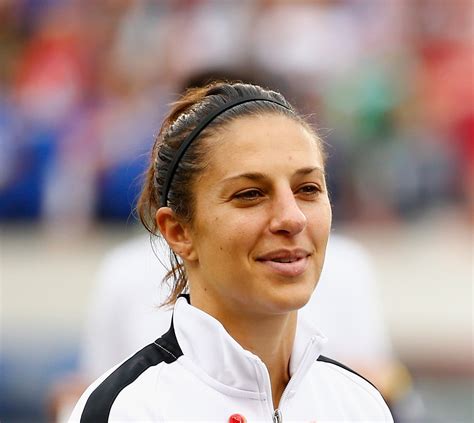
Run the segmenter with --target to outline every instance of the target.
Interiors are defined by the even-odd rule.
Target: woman
[[[316,134],[280,94],[252,85],[237,83],[215,83],[203,88],[188,91],[176,104],[163,125],[153,148],[152,159],[138,207],[141,220],[152,234],[160,233],[171,248],[173,288],[168,304],[174,304],[173,322],[167,333],[105,374],[85,391],[70,420],[84,422],[117,421],[327,421],[354,421],[393,422],[387,406],[378,392],[370,383],[344,366],[320,355],[325,336],[298,319],[298,311],[309,299],[320,276],[331,223],[331,210],[325,181],[323,145]]]

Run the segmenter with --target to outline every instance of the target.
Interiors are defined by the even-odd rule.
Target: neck
[[[293,311],[285,314],[268,316],[256,315],[248,316],[244,314],[224,313],[209,308],[207,304],[201,304],[192,297],[192,304],[209,314],[221,322],[227,331],[242,347],[258,356],[268,369],[272,391],[272,395],[274,407],[278,407],[283,392],[290,379],[289,366],[296,331],[297,311]]]
[[[261,318],[257,325],[255,321],[250,322],[244,327],[228,327],[224,324],[227,330],[239,343],[244,348],[250,351],[259,357],[267,367],[269,374],[272,391],[272,396],[274,407],[278,408],[282,394],[290,379],[289,364],[294,342],[296,328],[297,312],[295,311],[282,316],[272,316],[273,318],[266,321]]]

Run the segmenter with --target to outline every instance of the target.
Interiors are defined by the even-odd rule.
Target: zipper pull
[[[280,410],[279,409],[275,409],[277,410],[274,410],[273,419],[273,423],[281,423],[283,422],[282,418],[282,414]]]

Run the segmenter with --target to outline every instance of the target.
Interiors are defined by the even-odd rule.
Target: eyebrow
[[[220,182],[228,182],[233,180],[242,179],[248,179],[254,181],[260,181],[266,179],[266,175],[262,173],[258,172],[250,172],[246,173],[239,174],[225,178]],[[319,173],[323,176],[325,176],[325,171],[320,167],[306,167],[297,170],[294,174],[294,176],[300,176],[309,174],[315,171]]]

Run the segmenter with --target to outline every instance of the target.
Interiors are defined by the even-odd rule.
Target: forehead
[[[226,125],[221,133],[218,142],[211,142],[209,166],[211,170],[216,171],[220,174],[243,170],[248,171],[261,171],[267,168],[275,169],[279,167],[305,167],[316,166],[322,168],[324,167],[323,159],[318,142],[314,134],[299,122],[286,116],[275,114],[267,114],[256,116],[239,118]]]

